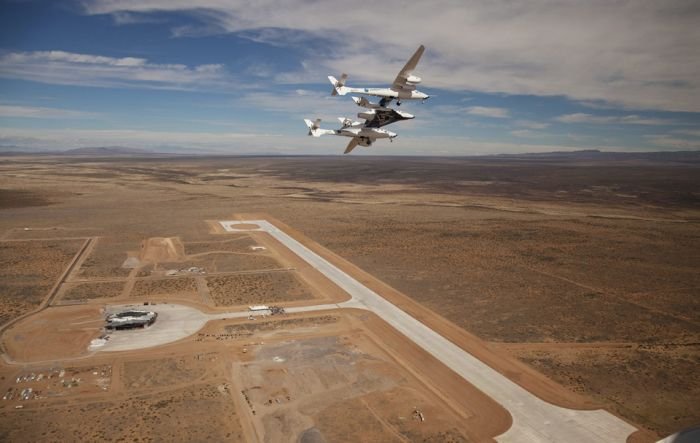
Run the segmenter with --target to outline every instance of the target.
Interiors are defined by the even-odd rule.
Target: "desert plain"
[[[440,158],[340,157],[193,157],[7,156],[0,158],[0,335],[3,355],[0,370],[0,441],[297,441],[305,443],[373,441],[467,442],[496,441],[513,425],[508,410],[368,310],[332,307],[347,300],[349,294],[266,233],[250,229],[227,233],[218,221],[266,219],[453,343],[546,402],[576,410],[605,410],[634,429],[627,441],[654,441],[700,422],[700,297],[700,162],[694,159],[536,157]],[[105,312],[125,306],[181,306],[210,319],[173,341],[143,348],[109,348],[116,343],[127,343],[143,331],[119,331],[102,346]],[[247,316],[248,306],[262,304],[286,307],[288,314]],[[151,328],[156,330],[172,320],[163,315]],[[305,312],[303,307],[320,305],[329,308]]]

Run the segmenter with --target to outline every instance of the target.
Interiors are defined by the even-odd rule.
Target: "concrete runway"
[[[604,410],[582,411],[563,408],[543,401],[406,313],[264,219],[243,221],[221,221],[221,226],[228,231],[265,231],[283,244],[352,296],[351,300],[337,305],[325,305],[303,308],[304,311],[342,307],[366,309],[374,312],[404,335],[508,410],[514,421],[508,431],[495,439],[500,442],[624,442],[636,428]],[[237,229],[235,225],[247,225]],[[296,312],[294,308],[287,312]]]

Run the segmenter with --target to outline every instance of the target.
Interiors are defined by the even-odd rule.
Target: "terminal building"
[[[138,328],[144,328],[151,325],[156,321],[157,313],[152,311],[138,310],[128,310],[108,315],[106,319],[106,329],[118,330]]]

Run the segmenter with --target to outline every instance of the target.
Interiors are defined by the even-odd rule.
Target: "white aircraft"
[[[417,76],[412,75],[425,49],[422,44],[416,51],[399,73],[390,88],[357,88],[344,86],[348,76],[344,72],[339,80],[332,76],[327,76],[333,86],[332,95],[345,95],[348,93],[352,93],[375,96],[382,98],[379,104],[383,107],[389,104],[393,99],[397,99],[397,105],[401,105],[401,100],[427,100],[430,96],[417,90],[415,86],[421,82],[421,78]]]
[[[308,135],[315,137],[319,137],[323,135],[334,135],[352,137],[343,154],[349,154],[355,147],[359,145],[367,147],[372,145],[376,139],[388,138],[391,142],[398,134],[378,127],[368,127],[366,123],[358,122],[354,122],[349,119],[340,117],[339,119],[342,125],[340,129],[336,130],[324,129],[320,128],[321,119],[317,119],[313,122],[308,119],[304,120],[309,130]]]

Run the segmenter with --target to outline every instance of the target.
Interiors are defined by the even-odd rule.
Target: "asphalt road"
[[[336,306],[367,309],[375,313],[407,337],[508,410],[514,421],[508,431],[495,439],[500,442],[624,442],[636,428],[604,410],[584,411],[567,409],[545,402],[454,344],[359,282],[264,219],[244,221],[224,221],[219,223],[228,231],[236,231],[236,225],[244,224],[249,226],[254,223],[259,228],[239,230],[261,230],[267,232],[351,295],[352,299]],[[308,307],[304,310],[328,309],[329,305]]]

